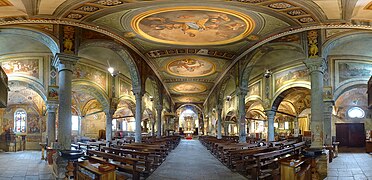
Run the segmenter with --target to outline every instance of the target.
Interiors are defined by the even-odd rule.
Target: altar
[[[185,136],[185,140],[186,139],[190,140],[193,139],[193,137],[194,131],[184,131]]]

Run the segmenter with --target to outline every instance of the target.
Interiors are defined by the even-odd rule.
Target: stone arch
[[[93,40],[85,42],[81,46],[80,44],[79,50],[90,47],[100,47],[110,49],[112,50],[119,55],[124,62],[129,68],[131,77],[130,78],[132,82],[132,87],[133,89],[137,89],[141,87],[141,80],[138,68],[134,60],[131,56],[126,49],[126,48],[115,42],[108,40]]]
[[[29,79],[29,78],[13,76],[10,76],[8,80],[9,82],[8,84],[10,85],[12,82],[17,83],[25,87],[27,87],[33,90],[41,96],[45,103],[46,101],[47,103],[47,93],[44,87],[38,82],[34,80]]]
[[[103,111],[108,111],[110,106],[108,99],[108,97],[104,90],[100,87],[87,81],[83,80],[73,80],[72,83],[72,87],[81,87],[78,89],[81,89],[90,95],[97,99],[98,102],[104,107]]]
[[[158,79],[154,76],[151,75],[147,77],[145,81],[144,89],[146,90],[146,83],[148,79],[151,83],[154,91],[153,94],[154,92],[154,97],[155,103],[157,103],[156,105],[160,104],[161,106],[163,103],[163,96],[161,92],[160,83]]]
[[[310,87],[306,86],[307,85],[303,86],[298,85],[290,87],[289,87],[282,91],[276,95],[273,102],[272,103],[271,110],[275,110],[274,111],[278,110],[281,103],[284,102],[288,105],[289,104],[291,110],[293,110],[296,115],[296,116],[301,112],[297,112],[295,108],[295,105],[291,102],[285,100],[286,97],[291,94],[294,93],[301,91],[306,90],[310,91]],[[303,108],[305,108],[304,106]]]
[[[287,84],[283,86],[279,89],[277,90],[273,96],[273,102],[272,102],[270,107],[274,107],[274,105],[278,102],[275,102],[276,99],[284,93],[286,95],[286,93],[285,92],[291,89],[292,88],[302,88],[311,89],[311,82],[299,81],[297,82],[292,82]],[[277,105],[278,105],[281,103],[279,102]]]
[[[230,75],[225,76],[221,83],[219,90],[219,91],[217,99],[217,104],[219,104],[223,102],[224,97],[227,85],[230,80],[234,80],[233,81],[235,80],[233,75],[229,74]]]
[[[288,47],[291,47],[293,51],[299,52],[305,54],[303,47],[301,45],[293,43],[274,43],[266,45],[265,45],[260,48],[253,51],[250,55],[246,55],[244,59],[240,60],[244,61],[243,66],[244,67],[241,75],[241,83],[242,87],[248,88],[248,84],[249,80],[250,72],[256,67],[256,63],[266,54],[273,51],[278,50],[282,50],[284,45]]]
[[[338,46],[338,45],[342,44],[351,40],[362,39],[368,39],[372,38],[372,32],[368,32],[364,31],[362,32],[357,32],[347,33],[337,36],[326,41],[323,45],[322,50],[323,52],[321,53],[323,58],[327,58],[329,54],[329,53],[333,48]]]
[[[60,49],[57,42],[59,42],[50,36],[44,33],[32,30],[9,28],[1,28],[0,35],[5,34],[10,34],[20,36],[24,36],[28,37],[32,39],[40,42],[50,49],[51,53],[54,55],[60,52]]]
[[[358,79],[356,80],[354,80],[350,82],[344,84],[337,88],[334,92],[334,100],[337,100],[343,93],[352,89],[359,86],[367,86],[367,82],[366,80]]]

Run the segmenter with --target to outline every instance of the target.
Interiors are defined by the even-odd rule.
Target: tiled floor
[[[233,172],[216,159],[203,145],[197,140],[182,140],[178,147],[169,154],[165,162],[158,168],[152,174],[147,180],[212,180],[244,180],[244,177],[237,173]]]
[[[244,180],[245,178],[237,173],[231,171],[222,164],[203,147],[198,140],[182,140],[178,147],[169,154],[166,160],[148,179],[151,180],[174,180],[178,179],[187,180],[213,180],[223,179],[236,180]],[[40,160],[41,155],[39,151],[23,151],[14,153],[0,152],[0,180],[12,180],[10,179],[21,180],[54,179],[51,173],[51,169],[45,161]],[[334,159],[329,168],[327,180],[363,180],[365,179],[372,180],[372,155],[356,150],[346,150],[346,152],[361,152],[359,153],[340,153],[338,157]]]
[[[369,179],[367,180],[372,180],[372,155],[365,153],[340,153],[338,157],[334,159],[332,163],[330,163],[330,167],[328,173],[328,180],[364,180]]]
[[[41,179],[50,180],[54,179],[51,173],[51,170],[47,164],[46,161],[40,160],[41,156],[41,151],[21,151],[16,153],[12,152],[0,152],[0,180],[37,180]]]

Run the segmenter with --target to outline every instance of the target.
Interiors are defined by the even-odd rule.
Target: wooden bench
[[[117,155],[98,151],[92,150],[88,150],[86,154],[90,155],[89,158],[91,161],[94,161],[102,163],[108,163],[114,165],[117,169],[119,171],[127,173],[131,175],[133,180],[139,180],[140,178],[140,174],[145,170],[144,168],[140,168],[137,166],[139,159],[133,158],[124,157]]]

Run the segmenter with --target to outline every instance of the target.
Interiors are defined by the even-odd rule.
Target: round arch
[[[46,101],[47,103],[47,97],[45,88],[38,82],[24,77],[20,77],[12,76],[7,78],[10,78],[8,79],[9,83],[7,84],[16,83],[17,83],[22,86],[27,87],[33,90],[38,94],[41,96],[45,103]]]
[[[141,80],[138,68],[134,60],[130,55],[125,48],[119,44],[109,40],[92,40],[84,43],[80,45],[79,50],[90,47],[97,47],[106,48],[114,51],[117,55],[121,57],[121,60],[123,60],[129,68],[130,73],[131,77],[130,78],[132,82],[132,88],[135,89],[139,88],[141,84]]]
[[[110,106],[107,95],[102,88],[88,81],[82,80],[73,80],[72,83],[72,87],[81,89],[85,92],[96,98],[99,103],[104,107],[103,111],[108,111]]]
[[[1,28],[0,35],[4,34],[8,34],[15,35],[23,37],[25,36],[40,42],[50,49],[51,53],[54,55],[60,52],[60,49],[58,45],[57,40],[53,39],[52,37],[44,33],[32,30],[27,29],[11,28]]]
[[[329,53],[333,48],[338,46],[346,42],[353,40],[357,40],[368,39],[372,38],[372,32],[367,32],[363,31],[365,32],[357,32],[347,33],[340,35],[328,40],[324,43],[322,48],[323,52],[322,53],[322,57],[327,58],[329,54]]]
[[[359,80],[354,80],[347,83],[343,84],[337,88],[334,92],[334,100],[336,101],[343,93],[352,89],[359,86],[367,86],[367,81],[365,80],[357,79]]]
[[[270,107],[274,107],[275,101],[281,94],[288,90],[292,88],[305,88],[310,90],[311,88],[311,82],[303,81],[299,81],[295,82],[289,83],[288,84],[283,86],[277,90],[273,96],[273,102],[272,100],[271,105]],[[279,102],[278,106],[280,104]]]

